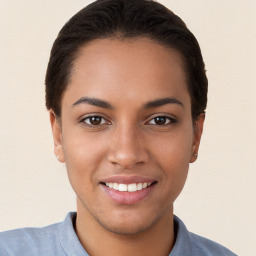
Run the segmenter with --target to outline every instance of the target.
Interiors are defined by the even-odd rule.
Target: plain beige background
[[[182,18],[198,39],[201,46],[206,65],[209,82],[209,99],[206,123],[198,160],[191,168],[186,186],[175,205],[175,212],[185,223],[190,230],[223,244],[239,255],[250,256],[255,254],[256,206],[256,54],[256,0],[192,0],[161,0],[165,4]],[[59,30],[70,17],[91,1],[51,0],[38,1],[32,0],[0,0],[0,205],[0,230],[11,229],[26,226],[42,226],[63,220],[67,212],[76,210],[75,198],[66,176],[65,166],[58,163],[53,154],[53,145],[47,111],[44,106],[44,77],[51,46]]]

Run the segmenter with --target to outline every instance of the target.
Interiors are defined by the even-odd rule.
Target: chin
[[[154,216],[151,214],[147,216],[137,213],[130,213],[130,214],[126,212],[125,214],[120,213],[116,214],[112,214],[108,219],[103,219],[97,220],[100,225],[105,229],[112,233],[122,235],[136,235],[144,232],[148,230],[161,219],[161,216]]]
[[[144,223],[139,223],[137,224],[133,222],[132,224],[130,223],[115,224],[115,223],[105,225],[102,223],[100,223],[105,229],[112,233],[120,235],[136,235],[142,233],[147,230],[152,226],[152,224]]]

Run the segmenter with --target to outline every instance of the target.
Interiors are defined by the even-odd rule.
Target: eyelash
[[[80,120],[82,121],[79,121],[88,127],[93,129],[94,128],[98,128],[107,125],[108,125],[112,124],[103,117],[99,115],[91,115],[93,116],[88,116]],[[163,127],[175,124],[176,122],[177,124],[177,120],[174,118],[162,115],[159,115],[149,120],[146,124],[154,126]],[[100,124],[92,124],[91,122],[93,118],[97,118],[100,119]],[[156,124],[156,119],[158,118],[163,118],[164,120],[164,124]],[[149,123],[153,121],[155,121],[155,124]],[[87,123],[85,122],[89,120],[90,123]],[[101,122],[104,121],[104,123]],[[168,121],[167,123],[165,122]]]
[[[177,120],[175,118],[167,117],[169,116],[159,115],[161,116],[157,116],[151,119],[149,119],[151,120],[146,123],[148,123],[151,125],[164,126],[173,125],[171,124],[177,123]],[[157,118],[163,118],[165,120],[164,124],[156,124],[156,123],[154,124],[150,124],[151,121],[155,120],[155,122]],[[168,121],[168,123],[165,122]]]
[[[109,125],[111,123],[107,121],[106,118],[103,117],[98,115],[93,115],[91,116],[90,116],[83,118],[80,122],[87,126],[87,127],[92,128],[97,128],[101,127],[105,125]],[[86,123],[86,122],[88,119],[90,123],[91,122],[93,118],[99,118],[100,120],[100,124],[98,124]],[[101,122],[104,120],[104,123]]]

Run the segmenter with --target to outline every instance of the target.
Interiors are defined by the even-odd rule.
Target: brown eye
[[[176,123],[176,120],[172,118],[165,116],[158,116],[154,118],[149,121],[149,124],[152,125],[157,125],[161,126],[169,124]]]
[[[107,122],[103,117],[97,116],[91,116],[86,118],[82,121],[84,122],[88,125],[94,126],[98,126],[104,124],[108,123]]]
[[[158,125],[162,125],[166,124],[166,122],[167,118],[165,117],[157,117],[155,118],[154,119],[155,123]]]

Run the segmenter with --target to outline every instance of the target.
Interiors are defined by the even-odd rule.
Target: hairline
[[[86,41],[77,47],[77,49],[73,54],[73,59],[70,65],[67,76],[67,82],[60,98],[60,103],[59,108],[60,115],[58,116],[61,120],[61,112],[62,110],[61,105],[63,97],[68,88],[71,83],[72,73],[74,70],[75,63],[80,56],[83,49],[84,48],[93,43],[96,41],[105,40],[119,40],[125,42],[125,41],[132,42],[139,40],[146,40],[163,47],[167,49],[167,50],[171,50],[176,54],[177,54],[180,60],[179,64],[180,64],[185,77],[186,88],[189,94],[191,103],[191,110],[192,120],[196,119],[196,116],[195,118],[193,117],[192,108],[193,100],[195,99],[192,99],[193,95],[190,91],[188,72],[188,69],[185,58],[181,51],[174,47],[158,40],[149,35],[145,35],[141,34],[142,35],[131,36],[125,35],[125,33],[120,34],[122,32],[118,31],[112,35],[106,35],[99,37]]]

